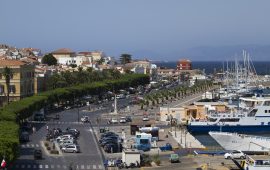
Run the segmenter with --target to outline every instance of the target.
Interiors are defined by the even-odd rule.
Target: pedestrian
[[[36,129],[33,125],[32,130],[34,134],[36,131]]]
[[[49,130],[49,126],[47,124],[46,128],[48,132]]]

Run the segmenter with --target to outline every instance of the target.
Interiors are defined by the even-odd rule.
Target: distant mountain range
[[[242,51],[245,50],[250,54],[252,60],[255,61],[269,61],[270,59],[270,45],[240,45],[236,46],[223,46],[213,47],[207,46],[197,47],[182,51],[181,57],[182,55],[192,60],[203,61],[207,61],[211,60],[218,61],[230,60],[234,60],[235,57],[242,57]]]
[[[165,55],[161,55],[156,52],[146,50],[138,51],[134,51],[134,53],[131,53],[137,56],[144,56],[155,61],[176,61],[176,60],[185,58],[189,59],[193,61],[219,61],[234,60],[237,56],[239,60],[242,55],[242,51],[245,50],[250,54],[252,61],[270,61],[270,45],[236,45],[232,46],[203,46],[191,48],[188,49],[171,52]],[[138,58],[142,58],[144,57],[140,57]]]

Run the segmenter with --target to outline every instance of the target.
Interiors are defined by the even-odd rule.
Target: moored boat
[[[270,132],[270,98],[262,97],[253,97],[248,100],[252,107],[239,108],[236,112],[220,113],[215,112],[207,115],[207,119],[203,120],[196,120],[192,117],[187,125],[187,129],[192,133],[207,133],[210,131],[238,132],[243,133],[248,133],[259,132],[263,133],[266,132]],[[247,101],[247,98],[240,98],[244,101]]]

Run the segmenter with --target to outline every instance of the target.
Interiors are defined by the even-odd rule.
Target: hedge
[[[5,158],[8,162],[8,160],[13,160],[18,156],[19,148],[19,125],[14,122],[8,121],[0,121],[0,158],[2,161],[2,157],[5,156]]]
[[[0,130],[1,128],[0,137],[0,156],[5,154],[7,161],[11,161],[15,159],[18,155],[19,136],[18,135],[19,126],[17,125],[20,121],[29,117],[36,111],[40,110],[42,108],[47,105],[56,103],[63,102],[88,95],[98,95],[109,90],[111,91],[115,90],[116,91],[128,87],[134,87],[140,85],[149,84],[149,76],[142,74],[129,74],[121,77],[121,78],[114,80],[106,80],[99,82],[95,82],[88,84],[82,84],[74,86],[63,88],[59,88],[41,93],[33,96],[22,99],[23,100],[13,102],[8,105],[4,106],[0,111]]]

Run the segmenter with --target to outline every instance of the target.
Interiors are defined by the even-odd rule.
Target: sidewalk
[[[182,131],[181,129],[178,131],[174,131],[170,132],[170,133],[174,139],[176,141],[180,144],[182,148],[200,148],[205,149],[206,147],[199,142],[201,141],[199,141],[193,136],[188,132],[186,131]]]

